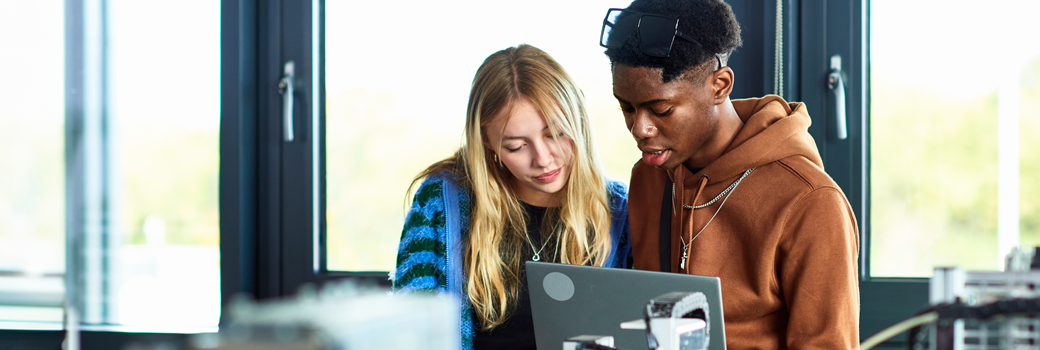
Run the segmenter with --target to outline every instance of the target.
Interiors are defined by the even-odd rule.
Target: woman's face
[[[496,153],[502,164],[492,164],[492,166],[505,166],[515,179],[510,185],[520,199],[528,204],[545,207],[559,206],[562,196],[556,195],[566,186],[570,173],[570,167],[573,157],[574,142],[571,138],[561,133],[554,138],[545,120],[532,103],[525,98],[517,102],[511,110],[504,111],[509,115],[499,116],[485,128],[488,139],[485,145],[492,152]]]

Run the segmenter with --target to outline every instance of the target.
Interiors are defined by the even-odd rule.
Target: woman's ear
[[[734,72],[730,67],[724,66],[710,75],[712,78],[711,84],[713,85],[714,91],[713,99],[715,104],[720,104],[726,101],[732,91],[734,80]]]

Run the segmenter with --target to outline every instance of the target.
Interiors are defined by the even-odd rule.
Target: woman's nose
[[[539,168],[543,168],[547,167],[551,165],[553,161],[553,145],[549,142],[542,142],[537,145],[533,148],[535,152],[533,161],[533,165]]]

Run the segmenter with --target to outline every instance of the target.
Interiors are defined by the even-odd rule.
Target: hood
[[[822,169],[823,164],[814,140],[807,131],[811,120],[804,103],[795,102],[789,103],[778,96],[770,95],[762,98],[732,100],[732,105],[744,124],[722,156],[693,176],[679,176],[678,172],[688,171],[684,166],[677,167],[668,174],[673,180],[679,178],[683,180],[685,186],[695,186],[703,174],[709,177],[708,185],[729,179],[749,169],[791,156],[802,155]]]

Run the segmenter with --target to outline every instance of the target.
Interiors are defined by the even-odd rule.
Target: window
[[[109,280],[115,280],[108,295],[114,303],[107,312],[107,322],[127,325],[216,326],[220,315],[220,280],[218,190],[219,148],[219,4],[202,0],[152,3],[129,0],[107,0],[107,89],[108,95],[107,124],[109,175],[107,186],[110,225],[107,233],[111,242]]]
[[[1,120],[6,124],[0,134],[4,168],[0,184],[0,320],[6,328],[60,329],[64,315],[63,304],[77,305],[84,325],[215,327],[220,315],[220,275],[218,198],[219,54],[219,5],[204,0],[154,4],[123,0],[0,3],[0,44],[6,48],[0,60],[13,82],[0,87]]]
[[[410,2],[402,3],[373,2],[365,4],[334,0],[325,2],[326,132],[327,269],[349,271],[388,271],[393,269],[404,216],[406,191],[414,176],[431,164],[451,155],[460,147],[470,84],[478,66],[493,52],[526,42],[544,50],[561,63],[583,91],[607,177],[626,182],[639,153],[613,98],[609,63],[597,41],[604,14],[609,7],[626,7],[630,0],[573,2],[563,6],[557,1],[529,1],[522,4],[455,1],[451,3]],[[393,21],[384,16],[366,15],[391,13]]]
[[[0,84],[0,136],[0,179],[0,327],[14,320],[29,327],[55,328],[45,323],[61,321],[62,317],[61,305],[64,291],[62,280],[65,270],[65,217],[63,209],[65,201],[64,160],[64,111],[63,86],[64,80],[63,1],[52,0],[27,2],[0,2],[0,47],[6,48],[0,58],[0,67],[7,67],[5,75],[8,83]]]
[[[1040,11],[1040,4],[1026,1],[999,1],[985,5],[941,6],[934,2],[910,1],[871,1],[870,51],[871,209],[870,274],[875,277],[930,277],[935,266],[957,266],[970,270],[1002,271],[1005,257],[1014,245],[1040,246],[1040,182],[1035,175],[1040,168],[1040,144],[1034,135],[1040,132],[1040,120],[1035,112],[1040,105],[1040,47],[1031,44],[1035,33],[1040,33],[1040,24],[1027,15]]]
[[[800,5],[798,16],[798,94],[793,98],[805,101],[815,113],[811,129],[829,173],[844,190],[858,216],[861,232],[861,337],[867,337],[927,307],[928,279],[934,266],[955,265],[972,270],[1000,270],[1004,256],[1013,245],[1037,245],[1035,179],[1036,157],[1030,131],[1037,131],[1035,118],[1027,112],[1037,104],[1037,49],[1029,44],[1037,25],[1022,17],[1037,10],[1034,4],[1020,1],[1000,1],[981,6],[964,4],[951,6],[928,1],[790,1]],[[826,87],[831,57],[841,56],[846,95],[848,139],[838,140],[834,94]],[[900,335],[885,346],[903,347]]]

